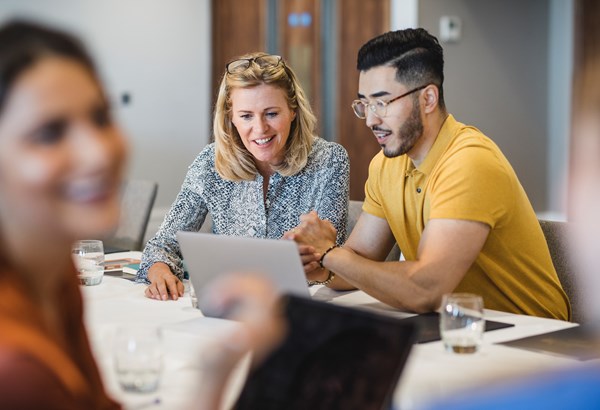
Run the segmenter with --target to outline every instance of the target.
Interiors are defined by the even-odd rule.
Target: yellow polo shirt
[[[407,155],[387,159],[381,152],[372,159],[365,188],[366,197],[363,210],[372,215],[386,219],[406,260],[415,260],[422,232],[430,219],[453,219],[477,221],[486,224],[492,229],[477,259],[456,288],[455,292],[469,292],[482,295],[485,307],[515,313],[569,320],[571,315],[569,302],[556,274],[544,236],[531,204],[513,169],[498,147],[477,129],[458,122],[450,114],[445,121],[430,151],[417,169]]]

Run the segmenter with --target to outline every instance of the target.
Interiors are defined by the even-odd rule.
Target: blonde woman
[[[294,73],[281,57],[262,53],[253,53],[241,57],[227,64],[221,82],[214,115],[214,143],[207,145],[190,167],[182,188],[155,237],[146,246],[137,280],[151,283],[146,290],[146,296],[159,300],[176,299],[183,294],[183,267],[180,250],[176,237],[177,230],[198,231],[209,211],[213,220],[213,232],[217,234],[278,239],[300,223],[299,216],[314,210],[321,219],[329,220],[336,228],[340,245],[345,239],[348,199],[349,163],[346,151],[338,144],[326,141],[315,135],[316,121],[303,90]],[[313,250],[308,246],[301,249],[305,263],[313,257]],[[315,261],[304,269],[316,269],[319,265]]]

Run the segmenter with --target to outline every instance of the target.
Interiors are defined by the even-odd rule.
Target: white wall
[[[451,112],[462,114],[458,120],[469,121],[485,130],[503,149],[513,164],[539,215],[551,219],[564,219],[566,212],[565,198],[568,168],[574,31],[574,0],[531,0],[527,2],[496,0],[391,0],[400,11],[391,19],[405,18],[416,7],[421,17],[416,25],[427,27],[435,35],[439,34],[438,19],[441,14],[457,15],[463,19],[464,40],[454,44],[444,44],[447,63],[447,101]],[[478,80],[477,89],[473,90],[473,82]],[[501,124],[504,118],[511,119],[507,124]],[[461,87],[454,87],[457,81]]]
[[[153,180],[160,184],[156,207],[168,207],[178,192],[188,166],[208,141],[211,121],[210,92],[211,23],[210,18],[210,2],[205,0],[0,0],[0,19],[4,20],[16,15],[39,19],[51,23],[57,24],[81,36],[96,59],[121,124],[130,137],[132,148],[129,177]],[[123,105],[120,100],[122,93],[129,93],[133,99],[129,105]]]
[[[390,9],[391,13],[390,30],[400,30],[408,28],[414,28],[418,27],[418,6],[419,0],[390,0]]]
[[[566,189],[569,154],[572,88],[574,45],[574,7],[573,0],[550,0],[550,15],[548,43],[548,160],[547,170],[548,186],[548,210],[551,214],[547,216],[562,220],[566,215]]]
[[[459,121],[476,126],[497,143],[513,166],[537,213],[549,210],[548,197],[549,188],[548,173],[548,102],[550,97],[549,88],[549,44],[550,2],[546,0],[442,0],[419,0],[419,24],[438,37],[440,16],[455,15],[462,19],[462,38],[456,43],[442,43],[445,54],[445,96],[448,109]]]

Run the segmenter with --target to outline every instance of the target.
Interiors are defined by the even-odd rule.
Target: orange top
[[[31,297],[20,277],[12,272],[0,267],[0,396],[2,400],[1,407],[15,409],[81,409],[109,410],[121,408],[116,402],[109,398],[104,390],[100,376],[92,354],[83,323],[83,312],[81,295],[78,286],[75,270],[66,274],[63,285],[59,288],[60,296],[57,300],[61,301],[58,309],[64,341],[57,340],[45,327],[41,309]]]

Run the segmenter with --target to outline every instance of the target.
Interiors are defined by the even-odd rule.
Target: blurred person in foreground
[[[362,212],[347,242],[341,247],[336,244],[336,228],[312,214],[303,215],[300,227],[285,234],[301,244],[313,246],[320,256],[319,265],[336,275],[326,286],[338,290],[360,289],[390,306],[420,313],[434,311],[439,307],[442,295],[451,292],[468,292],[482,295],[486,308],[515,313],[570,320],[570,304],[556,274],[544,235],[527,195],[509,162],[495,143],[476,128],[459,122],[447,111],[443,91],[444,71],[443,49],[436,38],[423,29],[407,29],[385,33],[366,42],[358,52],[357,67],[359,71],[358,98],[352,104],[355,115],[364,120],[382,149],[371,161]],[[406,261],[384,262],[396,241]],[[323,281],[327,274],[311,270],[309,279]]]
[[[216,103],[213,122],[214,142],[206,146],[191,165],[180,191],[158,232],[145,246],[137,281],[149,283],[145,296],[159,300],[176,299],[183,294],[183,262],[176,236],[177,231],[198,231],[209,212],[213,221],[212,233],[224,235],[278,239],[299,224],[300,215],[313,211],[317,217],[329,221],[337,230],[336,243],[343,243],[346,237],[349,179],[349,159],[342,145],[326,141],[316,135],[316,121],[304,92],[294,72],[281,57],[264,53],[252,53],[240,57],[228,63],[223,74]],[[308,245],[300,248],[306,266],[317,273],[324,271],[310,262],[315,260],[314,249]]]
[[[92,61],[80,43],[68,34],[32,23],[15,21],[0,26],[0,409],[119,409],[119,405],[107,396],[91,352],[83,321],[82,301],[71,253],[71,244],[77,239],[101,237],[110,233],[118,223],[123,167],[127,154],[125,139],[112,119],[109,104]],[[274,292],[268,285],[254,278],[247,277],[223,279],[227,286],[216,287],[213,297],[220,309],[227,311],[227,305],[243,306],[236,310],[235,318],[242,321],[236,346],[227,350],[227,341],[223,342],[225,353],[214,362],[212,377],[198,401],[198,409],[217,409],[223,383],[236,361],[250,348],[265,349],[277,340],[281,328],[273,311]]]

